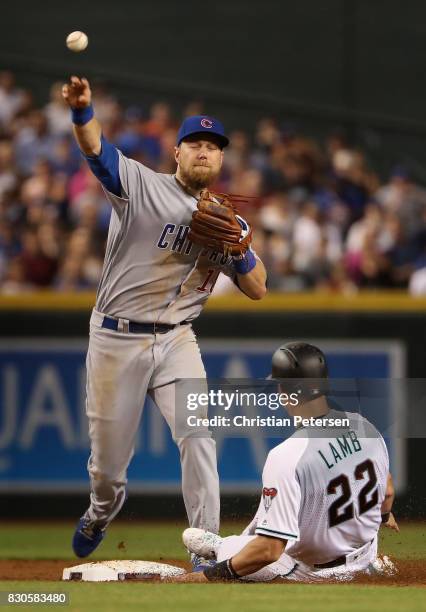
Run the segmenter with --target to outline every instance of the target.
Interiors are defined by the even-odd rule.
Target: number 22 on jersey
[[[330,481],[327,487],[327,491],[328,495],[335,495],[340,488],[341,495],[330,505],[328,513],[330,528],[349,520],[354,517],[354,502],[352,499],[352,493],[348,476],[343,473]],[[373,462],[368,459],[356,466],[354,476],[356,480],[366,480],[366,483],[361,490],[358,496],[358,515],[360,516],[378,504],[378,496],[377,477]]]

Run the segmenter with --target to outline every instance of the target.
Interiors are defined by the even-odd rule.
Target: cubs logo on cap
[[[186,138],[194,134],[202,134],[206,132],[216,135],[218,138],[221,148],[223,148],[229,144],[229,139],[226,137],[224,128],[221,122],[214,118],[202,115],[197,115],[188,117],[185,119],[179,129],[177,137],[177,147]]]

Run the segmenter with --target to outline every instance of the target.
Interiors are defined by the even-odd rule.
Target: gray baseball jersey
[[[196,198],[185,191],[173,175],[157,173],[134,160],[128,159],[119,151],[119,168],[122,191],[122,198],[104,190],[113,208],[110,224],[103,271],[97,295],[96,309],[102,313],[135,321],[176,324],[185,320],[193,320],[199,315],[221,271],[230,276],[235,276],[232,264],[232,258],[206,251],[188,240],[189,224],[197,203]]]

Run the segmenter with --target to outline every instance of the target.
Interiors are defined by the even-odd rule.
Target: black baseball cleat
[[[73,550],[76,556],[81,558],[86,557],[92,553],[99,545],[105,536],[106,530],[95,525],[93,521],[83,516],[79,521],[73,536],[72,545]]]

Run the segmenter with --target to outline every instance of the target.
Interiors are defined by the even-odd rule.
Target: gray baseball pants
[[[112,331],[101,327],[103,315],[94,310],[90,321],[90,339],[86,363],[87,371],[87,385],[86,410],[89,422],[89,435],[91,443],[91,453],[88,464],[91,485],[90,506],[86,513],[87,517],[101,527],[107,526],[119,512],[125,500],[126,472],[134,451],[135,442],[146,394],[149,394],[167,422],[180,453],[182,472],[182,492],[190,526],[199,527],[217,533],[219,528],[220,502],[215,443],[207,431],[202,436],[178,438],[175,431],[175,379],[201,379],[200,384],[204,386],[206,375],[195,336],[190,325],[179,326],[165,334],[137,334]],[[176,411],[186,410],[186,406],[176,405]]]

